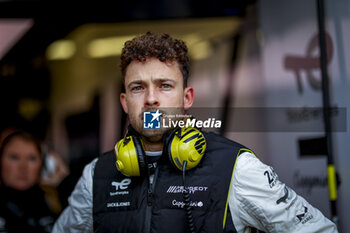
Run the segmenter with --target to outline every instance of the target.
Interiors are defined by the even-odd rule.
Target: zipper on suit
[[[152,216],[153,200],[153,195],[158,175],[158,166],[157,166],[152,179],[151,175],[148,175],[148,180],[147,201],[146,211],[145,218],[145,233],[150,233],[151,231],[151,220]]]

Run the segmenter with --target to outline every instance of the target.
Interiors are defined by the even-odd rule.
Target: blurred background
[[[325,30],[330,106],[336,112],[332,120],[333,130],[329,135],[324,131],[322,109],[324,105],[321,73],[317,1],[287,0],[283,1],[235,0],[176,0],[133,0],[74,2],[63,1],[17,0],[0,0],[0,131],[4,133],[14,129],[25,129],[40,138],[48,149],[56,152],[70,168],[70,179],[65,181],[68,185],[58,191],[68,195],[87,163],[103,152],[113,149],[115,142],[123,135],[126,119],[119,102],[119,95],[122,89],[119,67],[119,58],[124,41],[148,31],[164,32],[187,42],[191,58],[191,76],[188,84],[195,88],[195,108],[204,108],[224,122],[220,133],[249,147],[266,163],[274,167],[281,180],[318,208],[328,217],[339,216],[339,232],[350,232],[350,222],[346,220],[350,213],[350,164],[349,147],[350,136],[348,127],[349,117],[347,110],[350,105],[350,43],[350,4],[350,0],[325,1]],[[327,176],[327,156],[331,153],[337,174],[338,194],[333,203],[337,208],[332,210],[329,200]],[[285,124],[280,127],[273,127],[284,117]],[[322,126],[307,127],[320,121]],[[273,111],[282,112],[282,117]],[[239,112],[244,112],[243,117],[239,117]],[[323,140],[326,135],[330,141]],[[237,129],[234,124],[242,126]]]

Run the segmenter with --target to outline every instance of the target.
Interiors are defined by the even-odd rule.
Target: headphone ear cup
[[[175,167],[182,171],[183,169],[183,164],[186,159],[187,163],[186,170],[190,170],[198,165],[206,151],[206,140],[203,134],[200,130],[190,127],[185,128],[180,128],[170,135],[168,141],[167,148],[170,161]]]
[[[140,176],[141,175],[145,173],[146,173],[147,165],[146,157],[141,141],[139,137],[135,136],[131,137],[133,138],[134,143],[138,160],[138,164],[140,172]]]
[[[127,176],[140,176],[146,168],[146,164],[144,154],[140,140],[137,137],[129,136],[117,142],[115,148],[116,162],[116,166],[118,170],[122,173]]]

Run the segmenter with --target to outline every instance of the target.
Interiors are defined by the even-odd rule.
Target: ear
[[[186,111],[190,108],[191,108],[192,105],[194,100],[194,91],[192,87],[189,86],[184,89],[184,108]]]
[[[120,101],[124,111],[125,111],[126,114],[128,114],[127,98],[126,93],[121,93],[120,96]]]

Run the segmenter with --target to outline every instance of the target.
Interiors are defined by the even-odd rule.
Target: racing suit
[[[264,164],[253,154],[249,152],[244,152],[237,158],[228,199],[228,204],[234,226],[238,233],[246,233],[250,232],[250,226],[265,232],[286,232],[290,233],[295,232],[301,233],[305,232],[338,232],[335,224],[329,220],[317,209],[312,206],[303,198],[297,195],[294,191],[279,180],[277,175],[270,166]],[[79,232],[86,233],[93,232],[93,216],[92,212],[93,194],[92,196],[94,169],[97,161],[97,158],[85,167],[83,174],[76,186],[69,199],[69,205],[61,215],[54,226],[53,233],[64,232]]]

